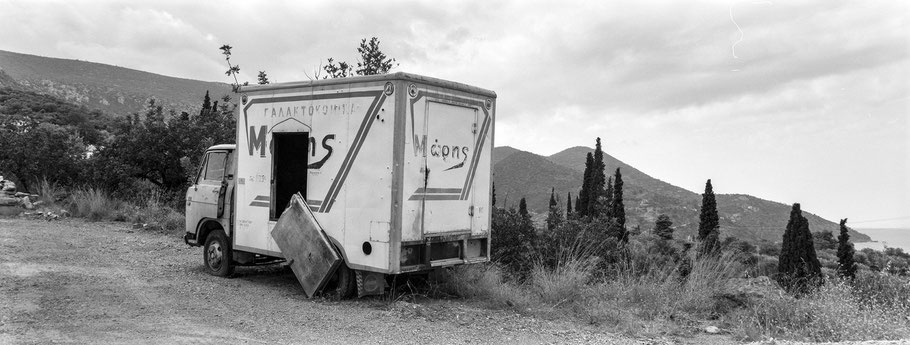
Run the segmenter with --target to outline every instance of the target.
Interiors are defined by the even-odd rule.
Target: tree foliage
[[[846,226],[847,218],[840,220],[840,232],[838,238],[837,256],[838,258],[838,267],[837,271],[839,276],[843,278],[855,279],[857,267],[854,258],[855,250],[853,245],[850,241],[849,228]]]
[[[66,103],[49,96],[26,91],[4,88],[0,92],[0,175],[17,182],[22,190],[29,191],[36,181],[44,178],[62,185],[69,185],[79,181],[84,168],[86,157],[102,146],[111,135],[110,130],[115,120],[98,111],[91,111],[84,107]]]
[[[270,82],[267,75],[265,71],[259,71],[257,79],[258,79],[258,84],[262,85],[267,84],[271,83]]]
[[[792,208],[790,217],[783,237],[781,253],[779,257],[777,281],[788,291],[799,294],[804,293],[821,284],[822,280],[821,267],[813,244],[812,235],[809,229],[808,221],[801,213],[800,204],[796,203]]]
[[[527,274],[531,269],[535,253],[536,232],[530,218],[514,208],[505,209],[494,208],[491,221],[493,230],[491,234],[491,260],[501,263],[512,271],[522,275]]]
[[[601,140],[598,136],[596,140],[595,150],[593,154],[593,158],[590,176],[590,182],[587,191],[587,196],[588,200],[586,204],[587,209],[586,214],[591,217],[600,217],[604,210],[604,200],[602,200],[604,193],[604,189],[606,181],[604,173],[605,166],[603,160],[603,153],[601,145]]]
[[[705,187],[705,191],[702,195],[702,203],[700,212],[698,234],[697,239],[702,242],[698,253],[701,255],[716,253],[719,248],[719,218],[716,205],[716,199],[713,191],[713,187],[709,178]]]
[[[671,221],[669,216],[665,214],[660,214],[657,219],[653,231],[654,235],[658,236],[660,238],[668,240],[673,240],[673,235],[674,230],[672,227],[673,222]]]
[[[813,233],[813,241],[815,246],[817,250],[834,249],[838,246],[838,242],[831,231],[822,231]]]
[[[342,78],[357,75],[370,75],[387,74],[390,70],[398,65],[395,59],[387,56],[380,48],[380,41],[377,37],[373,37],[368,41],[366,38],[362,39],[357,51],[361,57],[356,64],[358,68],[354,69],[352,65],[344,61],[340,61],[336,62],[334,58],[328,58],[327,63],[322,69],[328,74],[323,78]]]
[[[623,195],[623,190],[624,184],[620,168],[617,167],[613,179],[612,189],[613,195],[611,201],[611,210],[610,215],[615,221],[621,231],[625,232],[626,223],[626,219]]]
[[[546,220],[547,228],[550,232],[561,224],[564,220],[562,211],[559,202],[558,198],[555,193],[555,188],[551,188],[551,193],[548,211],[548,215]]]
[[[575,207],[576,212],[579,217],[586,217],[589,215],[588,210],[589,210],[588,203],[590,199],[590,195],[589,195],[592,183],[594,166],[594,161],[593,154],[589,152],[586,156],[585,167],[583,174],[583,181],[576,200]]]

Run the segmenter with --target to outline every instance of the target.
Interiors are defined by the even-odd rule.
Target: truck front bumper
[[[187,232],[184,236],[183,238],[185,243],[190,246],[199,246],[199,245],[196,241],[196,234]]]

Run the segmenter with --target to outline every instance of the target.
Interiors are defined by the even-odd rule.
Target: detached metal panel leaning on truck
[[[217,145],[210,150],[195,185],[187,191],[187,242],[198,246],[206,243],[206,235],[220,227],[229,240],[230,263],[248,263],[256,259],[283,258],[280,250],[269,234],[293,194],[299,192],[344,259],[345,267],[363,272],[394,274],[489,260],[491,169],[496,93],[466,85],[404,73],[386,75],[243,87],[237,113],[237,146],[233,151]],[[217,165],[218,152],[230,151],[225,164],[233,173],[225,173],[220,186],[207,175],[209,158]],[[212,215],[211,195],[226,195],[218,199],[235,207],[223,206],[221,215]]]

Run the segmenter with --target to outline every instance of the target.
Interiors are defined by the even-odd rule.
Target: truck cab
[[[187,189],[186,198],[186,234],[183,238],[187,244],[193,246],[205,246],[204,256],[206,267],[213,273],[219,275],[230,275],[233,266],[225,259],[230,258],[230,243],[222,243],[230,239],[233,208],[232,202],[234,191],[234,178],[236,171],[235,144],[223,144],[210,147],[203,156],[202,163],[191,186]]]

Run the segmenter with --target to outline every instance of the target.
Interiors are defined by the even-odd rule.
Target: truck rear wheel
[[[324,290],[329,297],[340,300],[352,298],[356,294],[357,286],[355,272],[347,266],[344,261],[336,271],[333,278],[329,282]]]
[[[234,267],[231,261],[232,255],[229,241],[223,230],[213,230],[207,237],[205,242],[203,255],[206,268],[209,273],[216,276],[226,277],[231,275],[234,271]]]

